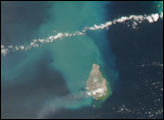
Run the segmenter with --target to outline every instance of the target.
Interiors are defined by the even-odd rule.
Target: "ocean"
[[[6,56],[1,58],[2,90],[1,94],[2,100],[1,104],[2,118],[140,118],[149,118],[149,115],[144,112],[152,113],[162,109],[163,102],[161,101],[154,103],[155,99],[161,99],[160,85],[155,89],[151,82],[159,83],[163,83],[162,75],[158,73],[164,69],[151,67],[149,68],[141,69],[140,65],[145,64],[150,64],[155,61],[163,64],[163,20],[151,25],[147,23],[140,24],[138,29],[134,30],[125,24],[119,24],[111,27],[107,30],[90,31],[84,36],[78,36],[57,40],[53,43],[46,44],[41,47],[32,49],[28,51],[21,51],[10,53]],[[10,45],[28,44],[32,39],[45,38],[50,35],[54,35],[59,32],[67,32],[71,33],[82,29],[87,26],[91,26],[95,24],[100,24],[113,19],[133,14],[137,15],[142,14],[150,14],[162,11],[159,3],[149,2],[96,2],[22,2],[2,2],[2,13],[1,30],[2,36],[1,44]],[[99,64],[103,73],[107,79],[111,86],[112,96],[102,103],[96,102],[89,96],[85,96],[85,88],[87,79],[94,63]],[[157,114],[154,118],[161,118],[163,114]],[[122,108],[126,109],[122,113]],[[151,96],[152,92],[156,95]],[[95,107],[95,104],[101,105]],[[148,78],[152,81],[147,81]]]

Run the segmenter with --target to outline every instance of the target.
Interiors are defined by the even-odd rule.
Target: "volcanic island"
[[[99,100],[104,100],[108,98],[112,93],[108,82],[103,76],[100,70],[100,66],[96,64],[93,64],[92,67],[92,69],[90,73],[89,77],[87,81],[87,87],[86,87],[88,95],[93,97],[94,99]]]

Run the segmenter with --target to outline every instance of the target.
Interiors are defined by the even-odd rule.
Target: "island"
[[[111,92],[110,87],[106,79],[105,79],[100,71],[100,66],[96,64],[93,64],[92,69],[90,73],[89,77],[87,81],[87,85],[86,90],[87,88],[87,94],[97,100],[103,100],[107,98],[107,97],[111,95]]]

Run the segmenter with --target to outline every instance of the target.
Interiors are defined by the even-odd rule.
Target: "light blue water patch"
[[[52,64],[55,68],[62,72],[65,77],[69,90],[74,93],[74,92],[78,92],[83,88],[86,86],[86,82],[87,80],[92,67],[92,64],[95,63],[102,64],[102,62],[99,51],[96,45],[89,36],[79,36],[78,37],[70,38],[68,38],[64,40],[57,41],[53,44],[51,45],[51,49],[54,53],[54,61]]]
[[[48,36],[55,32],[70,32],[68,33],[74,32],[78,30],[80,31],[81,30],[85,27],[88,26],[92,26],[95,24],[100,24],[106,22],[105,16],[106,12],[105,9],[105,5],[109,4],[109,2],[97,2],[91,1],[93,2],[85,1],[69,1],[61,2],[57,1],[59,2],[49,2],[49,5],[50,3],[52,7],[49,8],[49,16],[44,24],[41,25],[38,31],[38,34],[42,37]]]
[[[88,78],[93,63],[102,64],[103,64],[102,58],[98,48],[91,37],[87,36],[77,36],[79,37],[74,37],[63,39],[63,41],[57,40],[50,46],[47,48],[52,50],[54,61],[51,65],[55,67],[54,68],[59,70],[65,76],[66,82],[70,91],[73,92],[77,92],[81,89],[86,86],[86,82]],[[104,5],[108,4],[110,2],[74,2],[71,1],[67,2],[51,2],[49,3],[53,5],[52,9],[51,7],[49,12],[50,16],[50,20],[49,18],[46,23],[41,26],[38,33],[42,36],[52,35],[52,31],[61,32],[70,32],[68,33],[74,32],[78,30],[82,30],[83,28],[87,26],[91,26],[95,24],[100,24],[104,22],[105,22],[105,9]],[[103,43],[103,38],[102,41]]]
[[[157,12],[162,13],[163,13],[163,1],[155,1],[154,4],[155,9],[156,7]]]
[[[77,94],[84,90],[86,86],[86,82],[88,79],[91,70],[94,63],[98,64],[102,67],[104,63],[101,53],[100,48],[102,48],[104,44],[104,42],[108,40],[104,36],[106,32],[103,32],[103,34],[98,34],[94,33],[95,37],[99,35],[101,39],[99,39],[101,44],[98,44],[102,47],[98,47],[96,42],[94,38],[89,35],[88,33],[84,36],[79,36],[67,38],[65,38],[61,40],[57,40],[53,43],[49,45],[47,45],[47,49],[51,50],[53,61],[51,64],[55,70],[58,70],[63,76],[70,92],[70,94]],[[50,16],[50,19],[47,19],[47,22],[41,26],[38,32],[41,36],[47,36],[52,35],[52,31],[57,32],[66,32],[71,33],[82,29],[87,26],[92,26],[95,24],[100,24],[106,22],[105,11],[105,5],[109,3],[107,2],[74,2],[71,1],[67,2],[49,2],[53,4],[54,4],[52,8],[51,7],[49,12]],[[76,100],[72,100],[72,104],[70,103],[64,106],[67,108],[76,109],[84,106],[91,105],[92,98],[85,98],[78,101]],[[55,100],[53,104],[56,104]]]

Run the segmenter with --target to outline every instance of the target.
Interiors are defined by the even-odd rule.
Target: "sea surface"
[[[1,58],[1,75],[2,83],[1,102],[2,118],[150,118],[153,113],[152,118],[163,118],[163,91],[160,90],[163,88],[163,67],[153,65],[156,63],[163,64],[163,20],[153,24],[143,23],[135,30],[125,24],[119,24],[111,27],[107,30],[90,31],[84,36],[80,36],[65,38],[61,40],[57,40],[53,43],[42,45],[42,47],[36,48],[26,51],[11,52],[6,56]],[[2,2],[1,21],[1,44],[6,45],[15,45],[28,44],[31,40],[39,38],[46,38],[47,36],[54,35],[59,32],[67,32],[71,33],[82,29],[87,26],[104,23],[109,20],[113,20],[122,16],[146,14],[161,12],[161,3],[151,2],[65,2]],[[91,97],[85,94],[86,81],[94,63],[99,64],[103,73],[111,86],[112,95],[103,103],[94,101]]]

